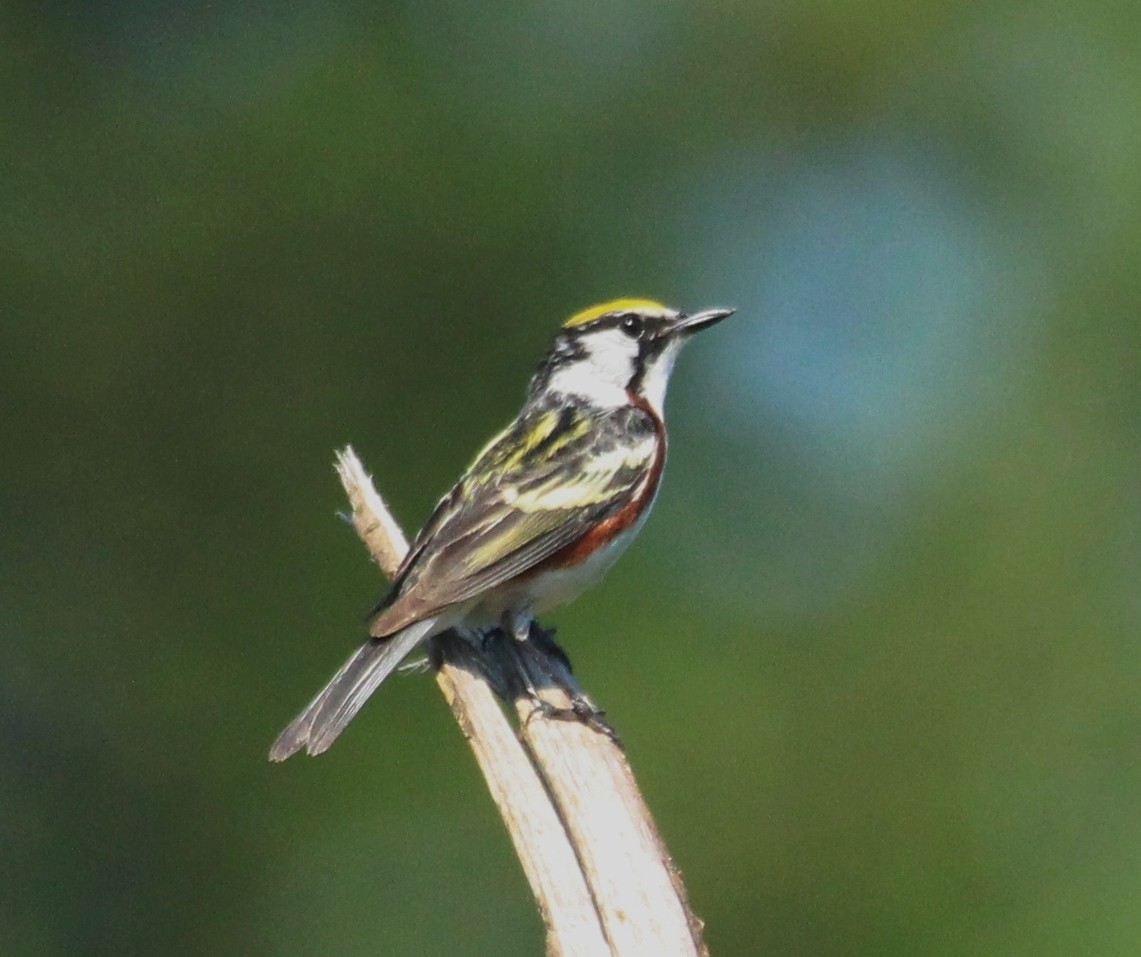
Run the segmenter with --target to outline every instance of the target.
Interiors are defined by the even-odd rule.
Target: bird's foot
[[[623,747],[621,740],[613,726],[605,720],[605,711],[596,707],[585,694],[579,692],[571,696],[571,703],[569,707],[558,707],[545,700],[532,691],[528,695],[533,708],[525,720],[526,725],[536,718],[551,720],[578,722],[596,732],[604,735],[621,748]]]
[[[410,660],[406,660],[397,667],[396,672],[402,676],[422,674],[434,669],[435,665],[432,659],[429,655],[425,655]]]

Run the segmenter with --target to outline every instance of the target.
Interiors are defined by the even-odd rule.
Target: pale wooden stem
[[[496,700],[485,675],[490,674],[501,689],[521,672],[544,700],[559,709],[571,703],[563,688],[578,688],[563,665],[524,642],[519,649],[511,642],[476,653],[468,641],[443,635],[434,648],[439,662],[437,681],[472,748],[521,861],[547,929],[547,954],[565,957],[707,957],[699,921],[690,911],[681,879],[662,842],[620,746],[614,740],[578,722],[547,719],[534,713],[534,701],[523,695],[515,701],[526,751]],[[351,447],[338,454],[336,467],[352,507],[352,523],[382,570],[391,578],[409,545]]]
[[[516,701],[523,737],[559,810],[580,860],[614,955],[643,954],[709,957],[702,935],[703,924],[690,908],[682,879],[662,840],[620,745],[582,723],[531,719],[532,704],[522,699]],[[540,695],[552,705],[565,708],[571,702],[561,689],[540,684]],[[562,666],[554,661],[545,663],[557,670]]]
[[[462,662],[444,661],[437,673],[437,681],[473,751],[519,856],[547,929],[547,953],[553,957],[611,957],[594,904],[565,829],[549,799],[540,778],[485,680],[473,671],[463,669]],[[338,453],[336,467],[350,503],[352,523],[386,577],[392,578],[409,546],[351,446]]]

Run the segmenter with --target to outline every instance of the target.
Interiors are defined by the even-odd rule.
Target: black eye
[[[644,323],[642,317],[632,314],[624,317],[621,322],[620,327],[623,332],[632,338],[637,338],[643,333]]]

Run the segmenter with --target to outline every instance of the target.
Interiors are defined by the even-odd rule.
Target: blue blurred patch
[[[777,418],[800,433],[802,442],[848,490],[877,496],[922,469],[924,458],[949,442],[1001,393],[1004,381],[1016,380],[1026,355],[1027,275],[1034,264],[1015,260],[1010,251],[1014,245],[978,202],[922,156],[872,143],[837,152],[808,154],[782,177],[754,173],[752,184],[741,184],[741,171],[718,180],[711,189],[718,244],[707,251],[701,282],[741,307],[740,318],[710,345],[725,377],[710,424],[752,431],[759,420]],[[774,167],[758,158],[755,170]]]
[[[1032,318],[1043,316],[1041,271],[1030,243],[922,152],[869,140],[782,157],[762,150],[715,172],[681,234],[702,239],[699,253],[688,250],[694,301],[736,305],[738,315],[691,348],[699,355],[682,360],[670,416],[687,435],[674,459],[675,480],[664,506],[689,520],[678,527],[678,575],[708,568],[707,594],[773,619],[827,616],[846,603],[863,601],[894,554],[901,534],[925,523],[930,494],[951,471],[962,474],[1021,391],[1034,341]]]

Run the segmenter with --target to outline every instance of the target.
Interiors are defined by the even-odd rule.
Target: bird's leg
[[[524,721],[528,722],[539,716],[553,720],[576,721],[608,737],[621,747],[621,742],[615,730],[604,718],[604,711],[597,707],[575,681],[569,657],[554,640],[555,629],[546,630],[526,611],[508,611],[502,615],[500,628],[484,632],[485,650],[498,639],[502,642],[500,660],[513,663],[497,671],[503,680],[494,682],[496,687],[509,692],[506,696],[514,700],[525,699],[532,709]],[[562,708],[543,697],[540,688],[557,689],[566,695],[569,705]]]
[[[604,718],[605,712],[596,706],[574,679],[569,658],[563,650],[554,640],[555,629],[545,630],[537,621],[531,621],[530,644],[519,651],[541,654],[544,659],[541,666],[545,673],[570,701],[570,707],[557,707],[538,695],[528,678],[528,695],[534,706],[528,721],[539,715],[552,720],[569,720],[581,722],[591,729],[604,734],[621,747],[621,742],[615,730]],[[529,670],[524,662],[522,669],[524,675],[529,675]]]
[[[521,643],[529,639],[534,621],[533,617],[527,608],[521,609],[509,609],[503,613],[501,620],[503,631]]]
[[[536,621],[532,621],[529,640],[540,650],[557,661],[569,676],[573,674],[573,667],[568,655],[554,639],[557,632],[557,628],[544,628]]]
[[[396,669],[396,673],[402,676],[415,675],[423,674],[438,668],[438,664],[433,655],[430,653],[425,655],[408,659],[401,663]]]
[[[505,621],[504,626],[487,630],[483,634],[485,657],[495,662],[495,667],[485,670],[493,679],[493,685],[500,696],[509,701],[525,698],[532,702],[540,702],[539,694],[523,655],[521,642],[508,631]]]

